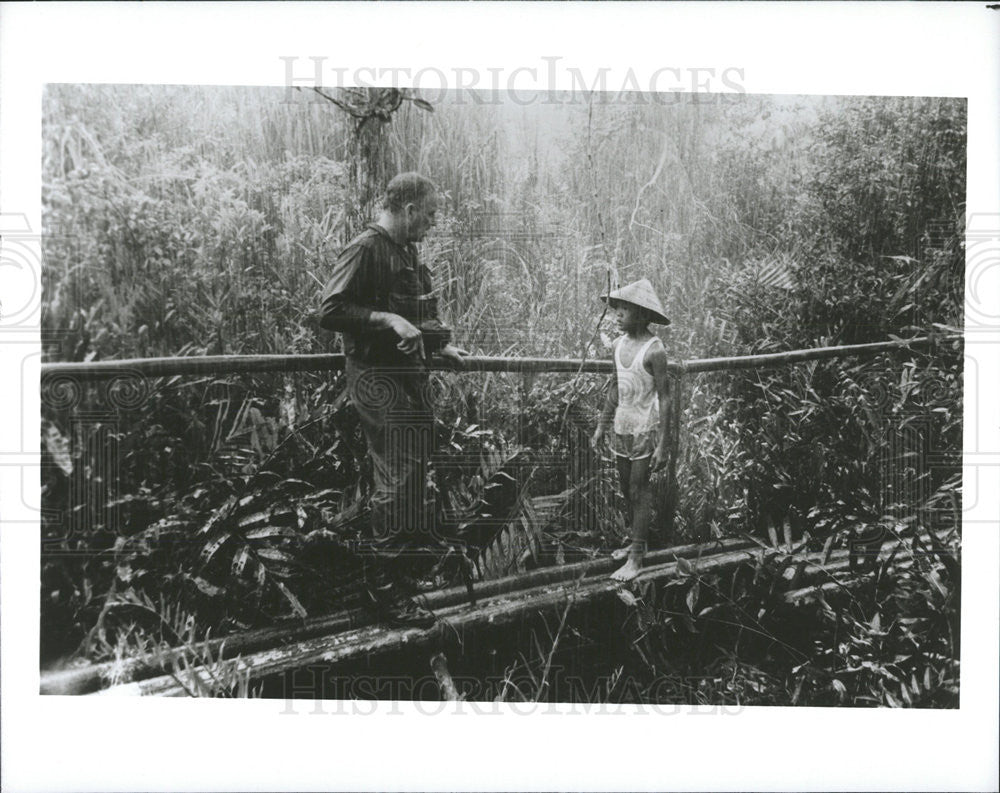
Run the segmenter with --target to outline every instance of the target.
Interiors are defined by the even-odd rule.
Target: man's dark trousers
[[[369,550],[376,557],[391,561],[391,573],[409,574],[425,555],[420,552],[435,543],[432,534],[434,507],[433,500],[428,498],[427,484],[428,464],[434,449],[435,433],[428,372],[425,366],[414,359],[402,359],[398,365],[373,365],[348,355],[346,366],[347,383],[351,399],[359,415],[373,465],[375,487],[372,497],[372,538]]]

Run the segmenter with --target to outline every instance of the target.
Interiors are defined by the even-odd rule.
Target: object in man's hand
[[[428,356],[438,352],[452,340],[452,330],[438,319],[437,298],[432,295],[412,296],[392,292],[389,296],[389,309],[411,322],[423,335],[424,353]]]
[[[451,342],[452,336],[452,330],[437,319],[430,319],[418,324],[417,327],[422,333],[425,353],[429,355],[440,352],[445,346]]]

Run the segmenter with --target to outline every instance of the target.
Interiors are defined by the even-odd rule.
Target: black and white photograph
[[[566,46],[520,46],[504,61],[469,60],[464,38],[444,58],[375,47],[363,56],[359,40],[321,47],[312,33],[242,77],[236,56],[202,78],[123,69],[114,80],[45,65],[31,76],[31,102],[3,84],[15,107],[34,107],[27,158],[4,153],[1,172],[38,196],[24,208],[2,194],[3,273],[18,290],[0,295],[15,425],[4,453],[4,690],[25,708],[77,757],[101,730],[120,772],[104,788],[496,789],[949,788],[988,789],[997,772],[934,762],[935,733],[951,747],[996,701],[996,574],[998,424],[990,393],[995,363],[999,207],[982,198],[997,144],[982,148],[985,115],[996,130],[996,92],[888,79],[758,78],[740,57],[627,57],[581,61]],[[385,26],[387,41],[403,39],[413,4],[297,8],[304,18]],[[871,773],[844,763],[821,779],[826,731],[840,753],[862,750],[846,736],[887,732]],[[146,756],[176,757],[184,745],[198,760],[156,783],[138,778]],[[627,11],[636,20],[709,18],[723,3]],[[476,780],[467,746],[504,746],[495,778]],[[62,762],[33,789],[93,788]],[[515,18],[483,3],[479,34],[522,29]],[[278,780],[279,752],[334,745]],[[642,758],[664,742],[669,763],[692,764],[676,777]],[[738,770],[771,751],[794,770]],[[30,630],[11,643],[12,597]],[[624,5],[596,4],[589,31]],[[538,4],[535,44],[557,4]],[[994,712],[973,744],[998,733]],[[235,737],[257,728],[254,748]]]
[[[963,99],[566,92],[505,97],[470,91],[428,99],[411,90],[56,85],[44,93],[41,684],[43,693],[131,692],[152,695],[484,700],[604,703],[954,708],[960,703],[961,439],[966,110]]]

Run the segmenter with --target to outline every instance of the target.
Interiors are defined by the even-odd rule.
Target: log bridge
[[[450,684],[440,651],[449,646],[459,646],[469,637],[545,613],[559,613],[569,606],[580,609],[618,596],[632,606],[643,584],[727,573],[745,564],[754,565],[779,558],[790,587],[781,595],[788,604],[806,602],[858,586],[875,566],[870,562],[896,556],[901,540],[883,544],[875,554],[866,554],[865,573],[853,572],[858,556],[848,549],[811,552],[786,546],[767,548],[751,538],[731,538],[658,550],[647,555],[645,568],[634,582],[623,586],[612,581],[608,575],[619,563],[606,558],[546,568],[479,584],[476,605],[469,604],[464,586],[424,594],[421,601],[438,616],[439,622],[430,629],[398,629],[372,623],[366,611],[348,611],[274,626],[203,643],[216,664],[226,664],[227,676],[238,673],[253,681],[316,665],[333,668],[348,661],[381,656],[405,649],[425,647],[434,652],[433,665],[446,695]],[[210,686],[217,669],[194,666],[177,672],[178,661],[188,665],[184,649],[171,649],[146,659],[105,663],[42,675],[41,694],[68,694],[188,696],[200,686],[187,676],[197,676],[203,686]]]
[[[486,632],[544,612],[597,603],[616,596],[634,604],[633,587],[616,584],[607,577],[617,563],[607,558],[540,569],[476,585],[477,604],[469,604],[464,586],[423,595],[424,602],[440,619],[432,629],[395,629],[373,624],[364,612],[348,611],[292,622],[202,643],[202,649],[231,672],[256,681],[313,665],[333,667],[356,658],[384,655],[406,648],[435,648],[431,666],[446,698],[455,696],[440,649],[469,635]],[[646,565],[635,584],[722,573],[780,555],[790,578],[790,588],[782,595],[788,603],[798,603],[858,585],[864,578],[856,574],[851,550],[808,551],[790,546],[766,548],[749,536],[667,548],[647,555]],[[77,363],[43,363],[41,388],[60,392],[84,382],[211,373],[246,373],[266,371],[335,371],[343,368],[343,355],[301,355],[297,356],[215,356],[199,358],[166,358]],[[214,669],[184,664],[186,648],[174,648],[150,657],[42,673],[40,683],[41,694],[73,694],[185,696],[198,688],[185,682],[183,675],[193,675],[208,685]],[[672,375],[785,365],[828,358],[904,352],[941,343],[961,343],[960,335],[937,335],[869,344],[822,348],[734,358],[719,358],[670,363]],[[528,375],[540,372],[611,373],[612,361],[594,360],[471,357],[468,371],[504,371]],[[876,558],[895,557],[899,540],[881,546]],[[431,368],[449,368],[439,360]],[[176,670],[178,663],[186,667],[180,676]]]

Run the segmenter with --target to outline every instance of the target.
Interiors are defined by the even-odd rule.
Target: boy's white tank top
[[[644,345],[635,356],[630,366],[623,366],[620,355],[623,340],[627,337],[622,336],[616,345],[615,359],[618,389],[618,404],[614,421],[614,431],[619,434],[635,434],[647,432],[655,429],[659,419],[659,403],[652,375],[643,366],[646,353],[653,344],[661,341],[655,336]]]

